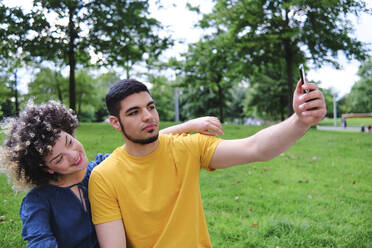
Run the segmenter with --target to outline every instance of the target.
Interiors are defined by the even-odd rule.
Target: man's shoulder
[[[160,141],[167,141],[171,142],[180,141],[184,142],[193,141],[212,140],[220,140],[220,139],[214,136],[202,134],[200,133],[182,133],[180,134],[160,134],[159,137]]]
[[[123,146],[116,148],[111,154],[105,157],[105,159],[96,166],[93,168],[93,172],[92,173],[102,172],[106,171],[110,171],[112,167],[114,167],[119,161],[119,157],[123,155],[122,154]]]
[[[184,147],[190,149],[195,149],[195,147],[203,147],[208,146],[219,143],[221,140],[220,138],[213,136],[197,133],[193,134],[169,134],[161,135],[160,138],[160,142],[167,146],[169,148],[179,148]]]

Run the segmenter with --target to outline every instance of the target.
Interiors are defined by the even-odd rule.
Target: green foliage
[[[185,55],[186,61],[184,65],[184,79],[181,85],[185,87],[185,92],[191,92],[194,96],[193,98],[186,97],[191,105],[191,100],[196,98],[195,93],[196,93],[200,96],[198,99],[200,105],[211,105],[209,101],[213,100],[215,108],[217,108],[217,115],[222,123],[224,123],[226,103],[231,100],[230,95],[230,89],[238,83],[241,78],[236,72],[235,62],[236,58],[233,56],[232,49],[233,45],[229,39],[229,37],[221,31],[217,31],[216,35],[212,36],[206,36],[200,41],[194,44],[190,45],[188,51]],[[205,106],[203,111],[207,114],[213,110]],[[202,91],[206,92],[210,91],[210,95],[201,97]],[[195,112],[199,112],[199,110],[195,110]]]
[[[5,76],[0,76],[0,120],[1,120],[3,116],[10,116],[14,114],[15,113],[14,108],[10,99],[12,93],[11,88],[7,87],[7,77]]]
[[[96,54],[102,53],[103,57],[98,63],[101,64],[116,65],[125,68],[127,73],[126,77],[130,78],[130,71],[135,64],[144,60],[144,54],[148,55],[146,61],[148,64],[152,61],[158,58],[162,51],[169,47],[173,43],[169,37],[162,37],[158,34],[163,28],[156,19],[149,17],[148,12],[149,5],[148,1],[92,1],[87,8],[87,13],[89,16],[89,21],[90,27],[88,36],[89,40],[92,44],[92,48]]]
[[[216,116],[220,118],[218,97],[215,91],[205,86],[197,86],[190,85],[182,88],[180,92],[179,102],[180,110],[180,119],[184,121],[190,119],[203,116]],[[226,108],[225,101],[223,107]]]
[[[152,98],[155,100],[156,106],[160,119],[160,120],[169,121],[174,121],[175,117],[174,110],[174,89],[165,77],[159,77],[150,77],[150,80],[153,85],[153,86],[150,90]]]
[[[246,94],[246,93],[249,89],[248,88],[241,85],[237,85],[231,89],[230,88],[231,100],[227,102],[226,115],[225,113],[226,119],[233,123],[235,123],[242,124],[246,115],[245,116],[244,110],[244,106],[243,102],[245,98]]]
[[[238,58],[240,66],[236,66],[239,75],[249,78],[256,69],[265,74],[265,66],[272,64],[282,80],[286,81],[287,105],[287,114],[292,113],[292,96],[297,76],[297,66],[309,60],[317,66],[328,63],[338,66],[337,53],[343,51],[347,58],[365,59],[367,55],[367,50],[362,43],[352,36],[354,28],[347,16],[351,14],[358,14],[362,12],[368,12],[365,2],[361,0],[355,1],[319,1],[307,0],[303,1],[293,0],[264,0],[240,0],[236,1],[222,0],[216,0],[215,5],[211,13],[204,15],[200,23],[201,27],[213,33],[212,37],[219,37],[223,34],[227,39],[226,44],[233,44],[228,52]],[[271,76],[274,82],[280,78]],[[264,95],[268,92],[260,92]]]
[[[0,4],[0,16],[5,18],[0,19],[0,33],[4,30],[4,39],[0,39],[0,56],[6,52],[22,50],[22,53],[29,55],[37,62],[47,61],[69,66],[70,70],[69,85],[69,103],[71,108],[76,110],[77,98],[82,97],[75,84],[75,71],[77,65],[91,66],[91,59],[98,58],[97,65],[114,65],[126,68],[128,77],[133,65],[144,60],[143,55],[148,54],[148,62],[158,57],[162,51],[172,43],[168,37],[162,38],[158,33],[162,28],[157,20],[149,17],[148,12],[149,5],[147,1],[116,1],[112,0],[102,1],[67,0],[34,0],[32,11],[24,14],[22,8],[7,8]],[[46,17],[52,15],[54,20]]]
[[[326,106],[327,112],[326,116],[330,118],[333,118],[334,112],[334,96],[335,94],[332,89],[323,89],[319,87],[322,92],[325,99]],[[337,109],[337,113],[339,117],[340,115],[339,110],[339,106],[337,105],[336,104]],[[314,82],[317,84],[319,84],[319,82]]]
[[[91,75],[92,73],[85,70],[79,70],[76,75],[76,99],[77,107],[76,112],[80,121],[87,122],[97,121],[99,122],[104,120],[108,115],[105,103],[105,96],[108,89],[114,82],[119,81],[119,77],[113,72],[101,74],[95,78]],[[60,73],[47,68],[42,68],[35,76],[35,80],[28,84],[29,90],[28,98],[32,98],[37,103],[42,103],[51,100],[57,100],[66,104],[68,97],[68,79],[63,77]]]
[[[3,117],[7,117],[16,115],[16,113],[13,102],[12,102],[8,99],[2,102],[1,101],[0,108],[1,106],[0,113],[0,121]]]
[[[342,109],[344,113],[350,112],[359,113],[372,113],[372,97],[371,99],[372,91],[372,58],[364,62],[359,69],[358,73],[361,79],[357,82],[353,86],[350,93],[340,102],[342,105],[343,109]]]
[[[286,152],[271,161],[239,166],[213,172],[202,170],[200,181],[204,210],[212,243],[214,247],[331,247],[369,247],[372,242],[372,214],[370,206],[372,205],[372,195],[371,191],[372,171],[370,164],[372,158],[371,141],[371,134],[317,131],[312,129]],[[19,208],[23,194],[14,194],[8,184],[5,175],[0,174],[0,216],[5,216],[5,220],[0,221],[0,247],[24,247],[26,243],[21,240],[21,222],[18,216]],[[121,135],[108,124],[100,123],[82,123],[77,130],[77,137],[84,145],[90,160],[99,152],[108,153],[123,143]],[[225,138],[230,139],[252,135],[263,127],[235,125],[224,125]],[[162,128],[174,123],[161,123]]]
[[[34,80],[28,84],[28,97],[33,98],[36,103],[42,103],[47,101],[51,99],[57,100],[61,102],[66,104],[68,101],[68,79],[64,78],[61,73],[48,68],[41,68],[40,72],[37,73]]]
[[[285,72],[277,68],[281,65],[279,64],[273,64],[269,63],[261,69],[256,68],[256,70],[249,76],[250,88],[247,94],[247,96],[243,103],[246,115],[256,117],[262,118],[266,120],[284,120],[286,116],[284,110],[289,100],[287,94],[286,80],[284,78]]]
[[[95,110],[94,115],[94,121],[98,122],[102,122],[103,121],[107,118],[109,114],[105,103],[105,99],[106,93],[108,90],[112,85],[114,83],[120,80],[120,77],[114,72],[106,72],[108,73],[100,74],[95,80],[95,85],[94,85],[96,97],[97,97],[97,101]]]

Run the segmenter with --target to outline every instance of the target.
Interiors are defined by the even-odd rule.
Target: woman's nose
[[[76,162],[78,160],[78,156],[79,156],[78,152],[73,150],[69,150],[68,155],[70,162]]]

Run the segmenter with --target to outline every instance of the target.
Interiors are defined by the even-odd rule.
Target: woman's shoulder
[[[111,155],[108,153],[104,154],[98,153],[96,156],[95,160],[89,162],[89,167],[93,168],[99,164],[109,156]]]
[[[49,195],[53,194],[54,191],[55,193],[55,187],[52,187],[52,185],[43,185],[45,186],[41,186],[33,188],[29,191],[23,199],[23,201],[37,200],[41,201],[44,199],[48,198]]]
[[[45,185],[47,186],[42,186],[31,189],[22,200],[20,211],[21,216],[31,211],[35,211],[37,209],[41,209],[48,208],[49,204],[48,205],[48,200],[53,193],[53,188],[48,186],[51,186],[49,185]]]
[[[98,153],[96,156],[95,160],[89,162],[87,169],[86,175],[82,183],[85,184],[87,184],[91,174],[92,170],[104,160],[111,155],[108,153],[104,154]]]

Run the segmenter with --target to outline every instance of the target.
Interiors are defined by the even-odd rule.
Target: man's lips
[[[141,130],[148,131],[155,129],[157,125],[155,124],[150,124],[148,125],[147,125]]]

